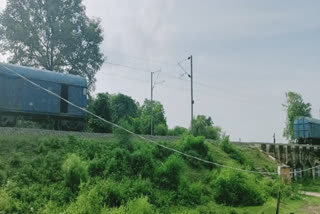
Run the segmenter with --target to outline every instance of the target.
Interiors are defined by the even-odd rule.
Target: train
[[[15,126],[18,118],[26,118],[26,120],[45,121],[53,121],[55,130],[70,130],[79,131],[83,129],[85,124],[86,113],[75,107],[69,104],[63,100],[50,94],[46,91],[34,85],[15,74],[16,73],[25,77],[44,88],[45,88],[76,105],[82,108],[87,108],[87,95],[88,91],[87,82],[84,77],[45,70],[23,66],[10,64],[0,63],[0,126]]]
[[[293,128],[294,132],[294,138],[298,144],[305,144],[320,145],[320,120],[318,119],[307,117],[297,117],[294,122]]]

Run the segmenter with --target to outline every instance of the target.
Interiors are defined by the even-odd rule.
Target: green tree
[[[152,112],[153,118],[153,129],[155,129],[155,127],[159,127],[158,128],[159,133],[167,133],[167,129],[165,132],[163,128],[168,129],[167,123],[166,120],[164,108],[162,104],[158,101],[153,101],[153,108]],[[140,129],[142,134],[150,134],[151,132],[151,101],[147,99],[145,99],[144,103],[141,108],[140,125]],[[158,125],[162,124],[162,127]]]
[[[293,127],[294,121],[297,117],[302,116],[311,117],[311,104],[309,103],[305,103],[303,100],[301,95],[294,92],[287,92],[286,95],[286,103],[282,105],[286,108],[287,115],[286,124],[284,129],[283,136],[287,138],[291,142],[294,138],[294,132]]]
[[[89,110],[99,116],[109,121],[111,121],[111,112],[109,99],[109,95],[106,93],[99,93],[98,95],[97,93],[97,98],[92,100],[90,103]],[[95,132],[104,133],[108,133],[112,132],[112,126],[101,120],[92,116],[89,116],[89,127]]]
[[[193,119],[192,124],[191,130],[193,135],[196,136],[203,136],[207,138],[216,140],[220,138],[221,132],[221,128],[217,126],[213,126],[213,122],[211,118],[212,117],[207,117],[203,115],[198,115],[196,119]]]
[[[121,120],[127,120],[127,121],[137,116],[138,114],[138,104],[130,97],[126,95],[119,93],[120,94],[112,95],[110,97],[110,106],[112,110],[112,121],[116,123],[117,123]]]
[[[85,13],[85,7],[82,3],[82,0],[20,0],[7,0],[6,8],[0,14],[0,53],[8,54],[10,63],[25,65],[65,73],[80,75],[86,77],[90,90],[94,89],[95,75],[102,65],[104,59],[99,47],[103,40],[102,29],[100,25],[100,20],[88,18]]]

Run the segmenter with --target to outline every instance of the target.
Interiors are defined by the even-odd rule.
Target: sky
[[[150,99],[150,72],[162,69],[157,82],[166,81],[162,84],[155,85],[154,99],[160,101],[164,106],[169,127],[179,126],[190,127],[190,80],[176,63],[180,61],[186,72],[190,72],[190,60],[184,60],[193,55],[194,94],[194,115],[205,115],[211,117],[215,125],[221,126],[223,130],[233,140],[264,142],[272,142],[274,132],[278,142],[287,142],[282,136],[287,113],[282,105],[286,101],[285,92],[292,91],[302,94],[304,101],[312,103],[312,117],[319,118],[320,100],[317,93],[320,89],[320,60],[318,60],[320,49],[320,21],[319,17],[320,1],[309,1],[287,0],[280,1],[272,0],[265,1],[243,0],[204,0],[200,1],[184,0],[83,0],[87,14],[91,18],[99,18],[104,31],[104,39],[101,49],[106,58],[106,62],[97,74],[96,93],[102,92],[127,94],[142,104],[145,98]],[[0,0],[0,9],[5,8],[5,0]]]

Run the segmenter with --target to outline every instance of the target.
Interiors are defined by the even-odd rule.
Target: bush
[[[0,187],[5,184],[7,179],[7,175],[5,171],[0,169]]]
[[[212,181],[214,192],[214,197],[217,203],[233,206],[245,206],[262,205],[267,199],[267,195],[264,188],[263,184],[255,183],[258,181],[254,175],[248,175],[241,172],[236,171],[227,169],[229,170],[222,170],[215,180]]]
[[[131,139],[132,137],[132,135],[128,132],[124,130],[125,129],[129,130],[129,131],[133,131],[133,129],[131,125],[129,124],[127,120],[121,119],[118,123],[119,126],[123,127],[124,129],[116,127],[113,128],[113,133],[114,133],[116,137],[119,141],[121,147],[130,150],[128,151],[133,151],[133,147]]]
[[[202,187],[201,183],[190,184],[190,180],[189,182],[185,177],[182,177],[180,181],[180,184],[178,190],[177,200],[180,205],[188,206],[192,206],[197,205],[201,203],[202,193]]]
[[[168,131],[168,128],[166,124],[158,124],[155,126],[154,133],[156,135],[164,136],[167,135]]]
[[[62,166],[62,172],[64,179],[66,185],[71,188],[72,191],[77,191],[81,182],[86,182],[88,178],[88,175],[86,163],[82,161],[81,160],[76,154],[71,154],[64,162]]]
[[[211,118],[212,117],[207,117],[203,115],[198,115],[197,118],[196,118],[192,120],[191,131],[194,136],[203,136],[210,139],[217,140],[220,138],[221,132],[221,128],[216,126],[213,126],[213,122]]]
[[[106,169],[107,163],[107,159],[105,158],[95,158],[89,162],[88,170],[89,174],[91,177],[95,177],[98,176],[103,177],[105,169]]]
[[[20,153],[14,153],[14,154],[11,160],[10,161],[10,165],[13,167],[17,168],[21,166],[22,162],[22,155],[24,154]]]
[[[230,143],[229,138],[230,137],[225,137],[221,140],[220,145],[220,146],[224,152],[226,152],[229,156],[231,158],[237,161],[241,164],[247,165],[251,165],[251,164],[245,155],[238,150],[235,146]]]
[[[211,155],[209,155],[208,151],[208,147],[205,143],[205,138],[202,136],[195,137],[190,135],[188,135],[181,139],[179,146],[180,146],[180,150],[190,155],[204,159],[208,161],[213,161],[213,159]],[[199,167],[203,166],[211,168],[213,166],[206,163],[201,162],[192,158],[190,158],[186,157],[186,158],[191,166],[196,168]]]
[[[115,148],[112,154],[112,157],[107,164],[106,169],[104,173],[106,175],[113,175],[119,177],[126,176],[130,175],[131,171],[129,167],[129,166],[131,162],[131,156],[128,150],[120,148]]]
[[[155,183],[157,183],[160,187],[171,190],[177,190],[178,187],[180,182],[180,179],[184,165],[184,164],[183,160],[179,157],[175,155],[171,155],[163,165],[156,169],[155,176]]]
[[[146,177],[152,178],[154,173],[155,165],[151,152],[141,149],[136,151],[131,155],[130,169],[127,169],[132,171],[132,175],[136,176],[140,176],[143,178],[148,178]]]
[[[148,203],[148,197],[142,197],[135,199],[128,202],[127,205],[127,213],[130,214],[138,214],[136,213],[143,214],[150,214],[154,213],[152,206]]]
[[[183,127],[177,126],[172,129],[169,129],[168,131],[168,135],[171,136],[181,136],[188,133],[189,131],[189,130]]]

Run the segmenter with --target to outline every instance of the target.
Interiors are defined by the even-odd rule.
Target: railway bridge
[[[245,143],[258,148],[275,159],[282,164],[289,166],[292,173],[291,176],[294,179],[301,179],[302,177],[319,178],[320,180],[320,145],[313,145],[291,144],[284,144],[276,143],[278,144],[268,143]],[[314,168],[312,170],[302,171],[310,168]]]

